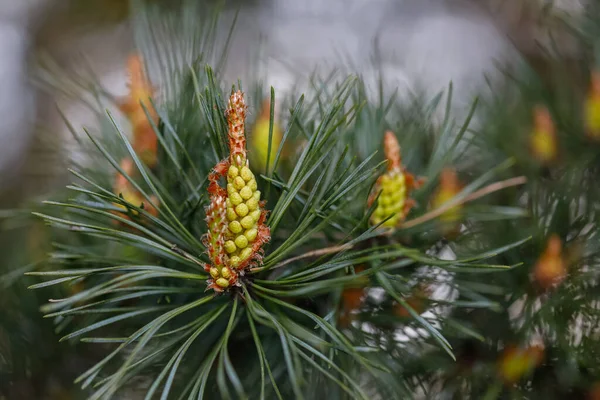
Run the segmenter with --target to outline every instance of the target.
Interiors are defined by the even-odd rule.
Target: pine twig
[[[477,199],[497,191],[510,187],[525,184],[527,181],[526,177],[522,176],[518,177],[512,178],[506,180],[493,183],[479,190],[474,192],[460,201],[451,201],[442,206],[419,217],[411,220],[401,225],[401,228],[410,228],[433,219],[443,214],[447,211],[454,207]]]

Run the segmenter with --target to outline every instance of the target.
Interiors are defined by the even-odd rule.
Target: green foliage
[[[592,2],[583,21],[567,21],[577,27],[583,57],[576,66],[547,55],[547,70],[541,76],[526,64],[505,73],[504,82],[491,87],[493,95],[483,103],[481,122],[475,136],[479,152],[476,169],[484,171],[508,157],[514,157],[515,163],[503,173],[507,176],[524,175],[528,180],[527,184],[500,192],[490,197],[495,204],[504,205],[518,204],[527,211],[525,218],[488,222],[478,228],[467,221],[468,230],[479,232],[475,239],[467,234],[457,247],[461,251],[480,251],[482,245],[490,246],[524,234],[533,236],[531,241],[500,254],[497,261],[504,264],[523,263],[523,267],[488,276],[484,282],[472,282],[504,311],[498,313],[454,308],[449,317],[468,320],[470,327],[480,333],[485,340],[478,342],[462,335],[449,341],[456,350],[458,364],[444,362],[442,351],[435,349],[425,356],[419,353],[405,364],[404,373],[414,379],[430,398],[442,395],[454,398],[522,398],[541,399],[591,396],[590,392],[600,377],[595,361],[600,347],[596,330],[598,322],[598,222],[597,204],[600,200],[597,184],[599,144],[587,135],[584,119],[584,103],[589,95],[589,72],[597,69],[597,2]],[[531,374],[514,384],[504,384],[498,367],[504,350],[508,344],[526,346],[540,342],[545,349],[543,362]],[[533,109],[540,105],[547,107],[556,126],[559,157],[546,167],[531,155],[528,139],[533,127]],[[534,268],[551,234],[558,234],[563,244],[563,254],[568,270],[566,278],[552,289],[545,290],[535,281]],[[445,335],[455,330],[450,323],[439,329]]]
[[[520,80],[510,76],[510,89],[484,101],[483,122],[477,132],[470,127],[477,101],[463,121],[451,116],[452,87],[429,100],[417,95],[408,102],[381,95],[378,102],[369,101],[363,82],[353,77],[313,77],[313,87],[303,96],[280,99],[271,87],[271,100],[285,105],[282,143],[257,184],[266,199],[272,237],[262,263],[246,271],[239,286],[221,295],[206,291],[204,208],[208,205],[207,178],[215,164],[228,155],[225,102],[232,87],[219,74],[227,57],[215,47],[216,23],[196,24],[197,9],[169,13],[148,7],[138,13],[133,27],[152,80],[159,83],[161,96],[151,100],[160,117],[157,125],[145,111],[159,143],[158,166],[150,170],[141,162],[128,138],[129,126],[104,107],[114,101],[94,80],[74,83],[92,91],[88,104],[99,120],[99,129],[83,135],[69,125],[86,160],[72,163],[73,184],[34,213],[52,228],[53,250],[29,275],[44,278],[30,288],[48,290],[57,287],[69,294],[51,299],[42,309],[66,342],[81,342],[102,349],[103,357],[76,379],[92,399],[110,398],[142,378],[149,378],[145,398],[407,398],[421,391],[429,396],[492,398],[501,393],[523,397],[533,384],[541,397],[554,376],[567,376],[569,380],[552,382],[568,388],[587,389],[598,372],[595,367],[596,285],[596,262],[597,146],[585,138],[577,109],[582,97],[574,90],[555,91],[536,80],[532,71],[526,71]],[[399,228],[389,232],[368,224],[376,204],[367,200],[386,165],[381,150],[385,130],[395,131],[407,170],[427,180],[414,194],[417,204]],[[536,292],[529,275],[550,234],[558,233],[565,244],[584,243],[568,279],[553,292]],[[497,379],[497,363],[503,347],[510,343],[527,344],[533,336],[542,336],[548,361],[530,379],[508,388]],[[541,168],[526,152],[532,106],[541,102],[549,108],[555,120],[564,157],[549,168]],[[442,169],[455,166],[464,185],[448,203],[461,207],[460,229],[447,232],[428,206],[438,186]],[[143,204],[130,203],[112,188],[117,172],[143,197]],[[259,83],[244,88],[250,108],[249,127],[266,92]],[[362,290],[358,306],[349,306],[347,300],[352,289]],[[124,156],[133,159],[135,172],[129,175],[120,164]],[[67,95],[74,95],[64,77],[54,81]],[[178,38],[172,47],[157,44],[160,36]],[[420,287],[435,292],[420,296],[423,303],[413,301]],[[586,338],[577,338],[573,327],[585,327]],[[297,149],[291,154],[282,150],[286,146]],[[565,368],[555,359],[570,361]]]
[[[391,98],[387,104],[368,105],[362,84],[352,77],[332,86],[331,90],[310,92],[291,104],[281,147],[291,141],[304,144],[285,164],[279,148],[270,174],[261,176],[260,188],[266,193],[272,237],[262,265],[247,272],[240,289],[221,295],[203,294],[207,277],[202,264],[208,261],[200,236],[204,232],[203,209],[207,204],[206,179],[213,165],[226,156],[225,90],[214,73],[201,59],[166,71],[167,94],[157,106],[161,122],[153,127],[160,143],[159,167],[149,171],[136,155],[123,130],[108,112],[113,137],[88,135],[105,164],[79,167],[72,171],[78,181],[68,187],[71,193],[67,200],[46,202],[56,210],[39,215],[55,230],[70,233],[51,255],[46,270],[31,273],[49,279],[31,287],[82,284],[83,290],[42,307],[49,318],[69,319],[75,328],[61,339],[108,345],[114,350],[77,379],[84,388],[91,388],[91,398],[109,398],[138,375],[154,377],[146,395],[194,397],[217,391],[223,397],[252,398],[328,396],[366,398],[375,393],[397,396],[407,393],[406,384],[391,372],[402,359],[401,352],[386,352],[382,335],[389,335],[390,324],[378,334],[365,335],[358,325],[345,331],[338,324],[341,292],[347,287],[365,284],[384,289],[385,297],[403,304],[408,282],[423,265],[462,274],[506,267],[484,262],[510,247],[451,261],[439,259],[434,245],[441,239],[426,228],[388,235],[368,225],[367,196],[383,165],[378,154],[385,127],[395,129],[408,152],[407,164],[433,181],[444,165],[450,162],[469,122],[457,129],[448,115],[436,136],[434,126],[427,131],[414,123],[415,116]],[[148,203],[160,207],[156,218],[143,206],[128,203],[112,191],[110,166],[123,175]],[[452,347],[429,320],[412,311],[415,325],[421,327],[452,357]],[[494,177],[495,170],[478,178],[459,195],[466,197]],[[126,154],[133,159],[140,179],[127,175],[118,162]],[[149,56],[175,59],[181,49],[151,49]],[[424,120],[431,118],[441,94],[421,112]],[[423,204],[415,215],[423,214],[432,183],[423,189]],[[369,265],[364,272],[352,273],[354,266]],[[118,214],[120,204],[128,209],[128,218]],[[373,128],[372,118],[380,122]]]

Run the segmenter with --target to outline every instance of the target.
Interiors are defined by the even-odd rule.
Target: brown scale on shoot
[[[258,189],[255,177],[249,166],[246,148],[245,125],[246,107],[242,91],[237,91],[231,95],[226,113],[228,124],[228,133],[230,156],[216,165],[209,177],[209,185],[208,190],[211,196],[211,202],[207,210],[208,233],[203,237],[212,264],[204,267],[210,274],[209,287],[219,292],[227,289],[236,284],[239,276],[249,267],[259,264],[262,260],[262,246],[270,240],[270,230],[265,224],[267,213],[264,208],[265,202],[260,200],[261,193]],[[219,185],[219,179],[226,177],[227,185],[226,189]]]

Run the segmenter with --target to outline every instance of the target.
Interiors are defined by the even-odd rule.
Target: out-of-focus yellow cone
[[[532,155],[537,161],[543,164],[549,164],[557,158],[558,152],[558,148],[555,127],[549,110],[544,106],[536,106],[534,110],[533,123],[533,129],[530,135],[530,147]]]
[[[262,173],[272,171],[277,153],[282,140],[282,132],[279,124],[276,118],[274,119],[270,153],[269,150],[270,112],[270,99],[265,99],[262,105],[261,113],[255,123],[249,138],[249,145],[252,156],[251,161],[254,169]],[[269,171],[267,171],[267,159],[269,159]]]
[[[585,127],[587,135],[593,139],[600,140],[600,71],[593,71],[590,78],[590,86],[584,109]]]
[[[499,363],[499,373],[506,384],[514,384],[524,377],[530,374],[536,367],[540,365],[543,360],[544,354],[544,348],[538,345],[525,348],[509,347],[505,349]]]
[[[431,200],[431,209],[434,210],[439,208],[452,199],[462,190],[462,185],[458,178],[456,171],[452,168],[448,167],[441,172],[439,185]],[[447,234],[454,233],[458,228],[458,222],[462,215],[462,205],[457,205],[452,207],[439,216],[439,220],[441,224],[441,228],[442,233]]]
[[[566,264],[562,255],[562,243],[558,235],[552,235],[548,241],[546,249],[539,258],[534,268],[533,275],[536,283],[543,289],[548,289],[562,282],[566,276],[567,272]]]

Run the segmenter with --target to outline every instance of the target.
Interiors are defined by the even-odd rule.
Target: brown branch
[[[336,253],[346,250],[350,249],[354,246],[347,244],[345,245],[335,246],[316,250],[288,259],[274,266],[270,269],[280,268],[293,262],[306,258],[319,256]],[[251,273],[263,271],[265,267],[259,267],[250,269]]]
[[[467,196],[463,199],[459,201],[451,201],[438,208],[427,213],[419,217],[406,222],[401,225],[400,228],[410,228],[435,218],[443,214],[447,211],[454,207],[477,199],[497,191],[510,187],[525,184],[527,181],[526,177],[521,176],[493,183]]]

